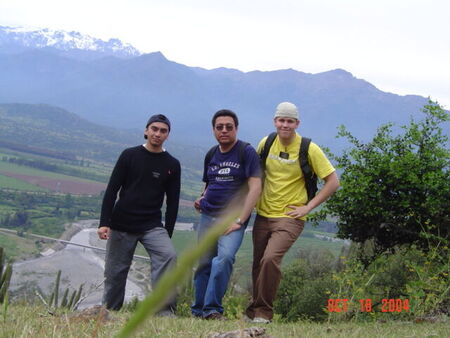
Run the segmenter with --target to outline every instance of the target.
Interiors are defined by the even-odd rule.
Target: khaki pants
[[[300,235],[304,227],[304,221],[291,218],[268,218],[257,215],[253,229],[253,243],[254,249],[252,274],[253,288],[253,297],[251,305],[247,308],[246,313],[249,318],[260,317],[271,320],[273,317],[273,304],[279,285],[281,278],[281,262],[283,257]]]

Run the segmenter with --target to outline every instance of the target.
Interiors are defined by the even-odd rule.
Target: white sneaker
[[[243,317],[242,317],[245,322],[252,322],[252,319],[250,318],[245,314],[244,313]]]
[[[254,323],[269,324],[271,321],[267,319],[260,317],[256,317],[251,321]]]

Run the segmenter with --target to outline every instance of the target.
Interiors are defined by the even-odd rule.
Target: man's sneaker
[[[269,320],[261,317],[255,317],[252,321],[253,323],[268,324],[272,321]]]
[[[214,312],[205,317],[206,320],[214,320],[225,321],[228,319],[220,313],[216,312]]]
[[[252,322],[253,320],[245,314],[244,314],[242,318],[245,322]]]

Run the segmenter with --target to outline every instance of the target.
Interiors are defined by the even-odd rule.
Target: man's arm
[[[208,186],[206,183],[203,191],[200,196],[200,197],[197,198],[194,203],[194,206],[197,211],[197,212],[201,212],[200,203],[201,200],[203,199],[206,192],[207,186]]]
[[[321,204],[331,196],[340,186],[338,177],[335,171],[324,178],[325,183],[323,187],[313,199],[306,204],[308,205],[300,206],[296,206],[292,205],[287,206],[293,210],[285,214],[295,218],[299,218],[304,216],[308,214],[315,208]]]
[[[126,162],[124,158],[124,151],[120,156],[114,168],[112,173],[106,190],[104,196],[102,204],[101,211],[99,227],[97,231],[99,238],[105,240],[109,238],[111,217],[115,202],[117,198],[117,194],[122,185],[126,175]]]
[[[211,150],[212,152],[211,148],[205,156],[204,162],[203,177],[202,179],[204,183],[205,181],[205,186],[202,193],[201,193],[200,197],[196,199],[194,203],[194,207],[197,211],[197,212],[201,213],[200,202],[203,199],[207,189],[208,185],[208,179],[207,175],[209,160],[210,162],[212,156],[208,156],[209,154],[212,155]]]
[[[262,188],[261,181],[261,177],[249,177],[247,180],[248,188],[248,192],[244,202],[244,205],[240,214],[239,217],[241,220],[241,222],[245,222],[250,216],[252,211],[256,204],[261,193]],[[224,236],[232,232],[241,228],[241,224],[234,223],[225,231]]]
[[[177,217],[179,205],[181,180],[181,167],[178,161],[176,170],[172,173],[167,185],[166,194],[166,204],[165,223],[165,227],[170,237],[172,237]]]

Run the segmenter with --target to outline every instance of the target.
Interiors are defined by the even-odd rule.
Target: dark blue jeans
[[[225,294],[232,271],[236,254],[242,242],[246,226],[242,226],[239,230],[234,231],[227,235],[220,237],[215,248],[201,259],[195,274],[194,278],[195,298],[194,303],[191,307],[192,315],[200,317],[205,317],[215,312],[223,313],[222,300]],[[217,219],[202,213],[198,230],[198,238],[200,239],[214,223]]]

